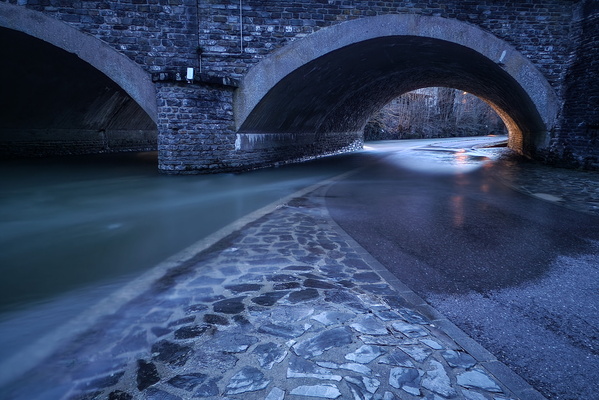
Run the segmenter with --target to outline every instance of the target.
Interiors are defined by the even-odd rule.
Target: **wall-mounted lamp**
[[[187,83],[192,83],[194,79],[194,68],[188,67],[187,70],[186,77]]]

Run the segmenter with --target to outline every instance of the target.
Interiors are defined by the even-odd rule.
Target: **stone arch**
[[[95,37],[84,33],[63,22],[47,16],[39,12],[29,10],[24,7],[0,2],[0,27],[6,28],[21,32],[51,44],[70,53],[76,54],[80,58],[108,77],[124,90],[148,115],[155,123],[157,120],[157,109],[155,89],[150,76],[138,65],[130,59]]]
[[[301,133],[354,132],[362,129],[370,115],[392,99],[403,93],[426,86],[445,86],[467,91],[487,101],[499,113],[510,131],[510,147],[529,156],[534,156],[535,150],[549,145],[549,133],[555,126],[559,109],[558,97],[541,72],[525,57],[506,42],[475,26],[460,21],[437,17],[403,14],[371,17],[344,22],[318,31],[304,38],[297,40],[274,52],[249,70],[235,95],[235,115],[236,127],[240,133]]]

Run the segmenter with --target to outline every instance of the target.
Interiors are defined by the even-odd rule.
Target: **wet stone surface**
[[[110,399],[180,399],[197,398],[282,400],[287,399],[464,399],[517,399],[479,363],[445,335],[439,335],[428,319],[406,307],[407,302],[375,272],[357,249],[353,249],[330,222],[319,197],[301,198],[246,226],[241,231],[202,253],[199,262],[189,263],[169,272],[150,289],[106,318],[101,319],[84,334],[58,349],[56,353],[14,384],[7,399],[51,398],[73,400]]]

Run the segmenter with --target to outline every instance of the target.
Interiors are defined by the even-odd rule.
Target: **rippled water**
[[[37,160],[0,161],[0,272],[0,359],[45,331],[66,321],[135,277],[183,249],[243,216],[300,189],[343,172],[352,166],[351,155],[323,159],[308,163],[240,174],[181,176],[167,176],[157,173],[156,153],[138,153]]]

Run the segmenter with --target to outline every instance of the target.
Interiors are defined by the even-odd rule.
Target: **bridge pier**
[[[198,82],[190,84],[182,81],[173,82],[156,82],[158,110],[158,144],[159,168],[161,172],[169,174],[186,174],[232,172],[238,172],[309,159],[321,156],[360,149],[363,143],[363,132],[319,133],[250,133],[236,132],[234,121],[233,102],[234,85],[217,82]]]
[[[233,123],[232,98],[233,88],[227,87],[215,87],[179,82],[160,82],[156,84],[158,110],[158,140],[159,168],[161,172],[175,174],[219,172],[225,172],[231,170],[231,156],[235,148],[235,135]]]

